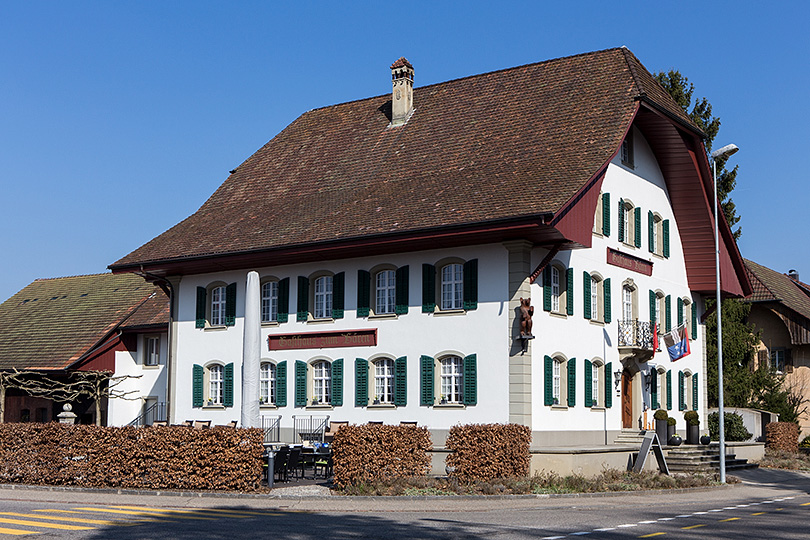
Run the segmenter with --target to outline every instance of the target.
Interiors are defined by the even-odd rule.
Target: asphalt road
[[[340,538],[399,539],[574,539],[580,537],[612,539],[645,538],[682,539],[743,539],[747,538],[804,539],[810,536],[810,475],[779,471],[755,470],[739,474],[746,483],[711,489],[643,492],[582,497],[468,497],[412,498],[351,497],[283,498],[255,497],[251,498],[129,494],[81,490],[0,489],[0,536],[25,535],[34,538],[90,539],[113,538],[120,540],[167,538],[190,539],[285,538],[307,540]]]

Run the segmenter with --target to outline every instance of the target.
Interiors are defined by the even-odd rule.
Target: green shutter
[[[611,300],[611,280],[612,279],[608,278],[603,281],[604,314],[604,323],[610,323],[612,319]]]
[[[307,404],[307,363],[296,359],[295,366],[295,407],[305,407]]]
[[[583,303],[584,319],[591,319],[591,313],[592,309],[591,302],[591,275],[587,272],[583,272]]]
[[[366,407],[369,401],[368,392],[368,386],[369,364],[366,359],[356,358],[355,365],[355,407]]]
[[[473,406],[477,404],[477,358],[475,354],[466,356],[463,361],[463,403],[468,406]]]
[[[671,305],[671,295],[667,295],[665,298],[665,326],[666,332],[669,332],[672,328]]]
[[[403,356],[395,360],[394,373],[394,405],[403,407],[407,405],[407,358]]]
[[[652,409],[659,409],[660,407],[659,399],[658,394],[658,374],[656,370],[651,368],[650,373],[651,378],[650,383],[651,405]]]
[[[575,358],[572,358],[567,361],[567,405],[573,408],[576,404],[576,362]]]
[[[333,292],[332,315],[332,319],[341,319],[344,317],[345,295],[345,272],[341,272],[333,276]]]
[[[692,332],[692,335],[690,335],[690,339],[696,339],[698,331],[697,320],[697,304],[693,301],[691,305],[691,312],[692,324],[691,328]]]
[[[224,366],[223,402],[225,407],[233,407],[234,382],[234,363],[230,363]]]
[[[612,391],[612,363],[606,363],[604,370],[604,378],[605,382],[604,393],[605,407],[608,408],[612,407],[612,400],[613,396]]]
[[[282,361],[277,364],[276,369],[276,407],[286,407],[287,403],[287,361]]]
[[[666,396],[667,410],[672,410],[672,375],[670,369],[666,374]]]
[[[357,287],[357,308],[356,317],[368,317],[370,313],[370,303],[371,279],[370,272],[360,269],[362,270],[358,270]]]
[[[336,406],[343,406],[343,382],[344,378],[343,376],[344,372],[343,368],[344,364],[343,359],[335,359],[331,365],[331,405]]]
[[[432,313],[435,311],[436,303],[436,295],[435,286],[436,272],[434,266],[429,264],[422,264],[422,313]]]
[[[698,378],[698,374],[696,373],[692,375],[692,410],[697,411],[698,409],[698,399],[699,391]]]
[[[663,256],[667,259],[670,255],[670,233],[669,220],[664,220],[662,224],[663,250]]]
[[[290,280],[288,277],[278,281],[278,299],[277,322],[282,323],[288,322],[289,310],[289,298]]]
[[[684,312],[683,314],[684,307],[684,303],[682,298],[678,297],[677,300],[677,323],[680,327],[684,322]]]
[[[636,207],[634,211],[634,218],[635,224],[634,233],[635,231],[634,243],[635,247],[640,248],[641,246],[641,207]]]
[[[551,265],[548,265],[543,271],[543,307],[544,311],[551,311],[552,302],[551,277]]]
[[[649,252],[653,253],[657,250],[654,244],[654,229],[655,225],[653,212],[648,210],[648,236]]]
[[[686,409],[685,396],[685,377],[683,372],[679,370],[678,375],[678,385],[679,407],[678,409],[682,411]]]
[[[594,405],[592,400],[593,392],[592,364],[588,359],[584,359],[584,407],[591,407]]]
[[[552,366],[553,359],[549,356],[544,356],[544,404],[547,406],[553,405],[553,364]]]
[[[196,328],[204,328],[206,323],[206,311],[207,291],[205,287],[197,287],[196,310]]]
[[[654,290],[649,290],[649,303],[650,313],[649,317],[651,323],[655,324],[657,322],[656,317],[656,308],[657,296]]]
[[[397,268],[395,275],[395,313],[398,315],[407,314],[409,309],[409,268],[407,265]]]
[[[625,242],[625,236],[626,232],[624,229],[624,215],[626,210],[625,208],[623,199],[619,199],[618,204],[618,238],[619,242]]]
[[[464,263],[463,268],[463,308],[468,311],[477,309],[478,299],[478,259],[473,259]]]
[[[568,268],[566,271],[566,277],[567,281],[566,286],[566,313],[571,317],[574,313],[574,272],[573,268]]]
[[[425,406],[432,406],[434,403],[434,360],[432,357],[423,355],[420,359],[420,405]]]
[[[225,326],[234,326],[235,322],[236,308],[236,283],[232,283],[226,286],[225,320]]]
[[[204,370],[201,365],[193,364],[192,387],[192,401],[193,407],[202,407],[204,402]]]
[[[605,237],[610,237],[610,218],[609,214],[610,210],[610,193],[602,193],[602,211],[603,215],[602,232]]]
[[[307,321],[308,317],[309,291],[309,278],[302,276],[298,276],[297,299],[297,321]]]

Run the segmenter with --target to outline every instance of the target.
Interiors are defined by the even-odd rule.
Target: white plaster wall
[[[425,251],[413,253],[199,275],[183,277],[178,288],[176,387],[172,423],[192,419],[211,419],[213,424],[221,424],[239,418],[241,403],[241,374],[245,283],[248,270],[257,270],[261,276],[290,277],[290,322],[262,327],[262,358],[278,362],[287,360],[287,406],[276,409],[263,407],[262,415],[282,415],[281,427],[292,427],[292,415],[329,415],[333,420],[354,422],[379,421],[389,424],[412,421],[438,429],[446,429],[457,423],[508,422],[508,357],[510,344],[507,335],[508,316],[507,309],[508,280],[507,251],[501,244],[494,244],[476,247]],[[477,355],[478,404],[464,408],[446,408],[419,406],[420,355],[438,356],[448,352]],[[447,257],[456,257],[466,260],[478,258],[479,303],[476,310],[457,315],[422,314],[422,263],[434,264]],[[369,270],[379,264],[409,265],[409,312],[394,319],[356,318],[357,269]],[[407,406],[392,409],[355,407],[355,358],[367,359],[379,354],[407,358]],[[294,406],[294,368],[296,360],[309,361],[315,358],[344,359],[343,405],[329,409]],[[296,322],[297,275],[307,276],[321,270],[345,273],[345,316],[333,322]],[[306,350],[268,351],[267,335],[365,329],[376,328],[378,332],[378,346]],[[192,403],[191,369],[194,364],[205,365],[211,361],[234,362],[234,406],[193,408]],[[237,283],[236,321],[235,326],[221,329],[195,329],[196,288],[214,282]]]
[[[705,376],[702,365],[704,328],[700,321],[704,304],[698,294],[692,295],[689,289],[681,240],[663,177],[650,149],[640,132],[635,131],[635,169],[624,167],[618,155],[609,166],[602,187],[602,193],[610,193],[610,236],[593,235],[593,248],[559,252],[554,258],[564,266],[574,268],[574,316],[553,315],[543,311],[543,295],[542,278],[532,284],[532,296],[535,313],[533,320],[536,339],[532,342],[533,429],[543,431],[621,430],[621,390],[614,384],[613,405],[608,409],[591,409],[584,406],[584,359],[600,358],[606,363],[612,362],[613,372],[622,368],[617,347],[618,321],[622,319],[622,282],[631,277],[637,287],[638,320],[649,321],[649,290],[660,290],[671,297],[672,328],[677,327],[677,298],[691,298],[698,306],[698,336],[690,342],[691,354],[675,362],[671,362],[664,346],[648,363],[641,364],[642,369],[654,364],[673,371],[672,386],[673,408],[669,414],[678,420],[678,430],[686,429],[682,413],[678,408],[678,371],[688,370],[699,375],[700,388],[705,388]],[[576,406],[565,410],[544,405],[544,355],[554,356],[557,352],[568,358],[576,358]],[[583,287],[583,271],[599,273],[603,279],[611,278],[612,322],[606,324],[596,323],[584,318]],[[641,208],[642,226],[641,248],[632,247],[618,241],[618,201],[623,198],[631,200],[634,206]],[[670,255],[667,259],[649,252],[647,217],[648,209],[670,220]],[[653,263],[653,274],[649,276],[606,263],[608,247]],[[537,266],[548,252],[540,248],[533,250],[532,267]],[[701,392],[699,407],[701,426],[705,426],[705,393]],[[659,401],[666,406],[665,389],[659,389]],[[652,421],[652,411],[648,411],[648,420]],[[691,312],[685,313],[685,317],[691,317]]]
[[[134,391],[130,396],[138,399],[108,399],[108,426],[123,426],[136,419],[142,412],[145,397],[154,398],[161,402],[165,402],[167,385],[166,374],[166,364],[168,345],[167,333],[162,333],[160,337],[160,357],[158,366],[145,366],[143,361],[144,355],[144,335],[137,336],[137,350],[133,353],[122,351],[116,352],[115,361],[115,376],[121,376],[128,375],[134,377],[125,380],[115,388],[122,393]]]

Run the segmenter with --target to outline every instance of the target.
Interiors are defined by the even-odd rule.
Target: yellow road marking
[[[731,518],[730,518],[719,520],[721,522],[727,522],[741,519],[738,517],[733,517]]]
[[[639,538],[648,538],[663,535],[667,534],[664,532],[655,532],[657,533],[646,534],[648,535],[639,536]]]
[[[706,524],[698,524],[696,525],[682,527],[682,529],[692,529],[700,527],[706,526]]]
[[[803,503],[799,505],[801,506],[806,506],[810,505],[810,502],[806,503]]]
[[[11,529],[5,528],[0,527],[0,534],[16,535],[39,534],[35,531],[27,531],[15,529]]]
[[[750,514],[753,516],[757,516],[762,515],[768,513],[766,512],[759,512],[755,513]]]
[[[66,521],[80,523],[106,525],[130,525],[136,522],[119,521],[101,520],[83,519],[68,517],[48,516],[36,514],[30,514],[7,512],[0,512],[0,515],[17,517],[21,517],[41,519],[46,519],[60,521]]]
[[[76,510],[81,510],[93,512],[107,513],[111,513],[129,515],[142,516],[155,518],[156,517],[162,517],[166,515],[165,513],[149,512],[140,512],[123,510],[119,510],[111,508],[94,508],[80,507]],[[170,518],[177,519],[204,520],[215,520],[213,518],[190,516],[183,516],[172,514]]]
[[[95,527],[89,527],[70,525],[54,524],[37,522],[33,521],[4,518],[0,518],[0,523],[3,523],[19,525],[24,525],[47,528],[66,530],[91,530]]]

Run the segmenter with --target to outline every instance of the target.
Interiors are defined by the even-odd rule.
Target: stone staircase
[[[666,461],[671,472],[718,472],[720,467],[719,444],[715,443],[707,446],[699,445],[689,445],[674,447],[666,447]],[[750,463],[745,459],[736,459],[736,455],[726,453],[726,471],[759,467],[756,463]]]
[[[631,445],[639,448],[643,439],[645,431],[637,429],[625,429],[627,428],[621,430],[619,436],[615,439],[614,444]]]

